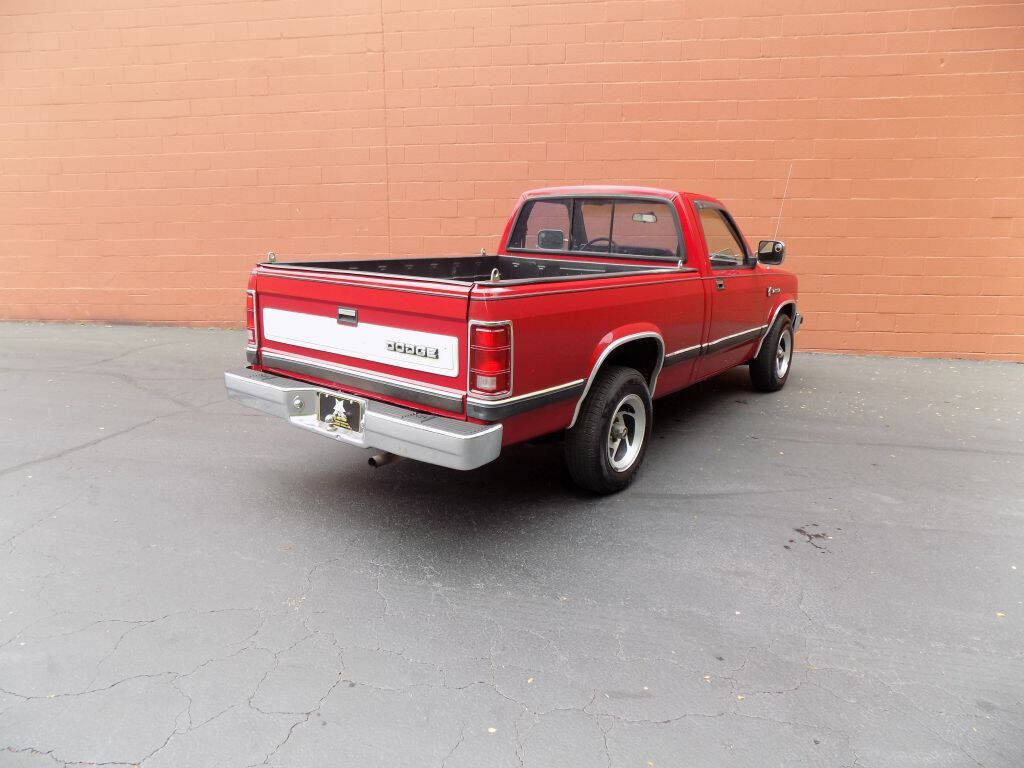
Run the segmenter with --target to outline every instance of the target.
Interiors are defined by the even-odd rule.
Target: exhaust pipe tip
[[[378,468],[398,461],[401,457],[395,454],[388,452],[382,452],[369,457],[368,461],[369,467]]]

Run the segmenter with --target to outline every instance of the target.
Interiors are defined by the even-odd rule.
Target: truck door
[[[749,254],[738,228],[726,210],[710,201],[696,200],[695,205],[710,268],[704,279],[710,283],[711,316],[702,354],[698,364],[697,378],[703,378],[746,362],[751,356],[758,340],[764,331],[764,298],[761,272],[756,267],[756,260]]]

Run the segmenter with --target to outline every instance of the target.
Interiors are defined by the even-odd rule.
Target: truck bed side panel
[[[510,397],[519,397],[587,379],[603,348],[617,338],[617,331],[641,328],[651,329],[662,337],[666,354],[700,346],[704,317],[704,289],[696,272],[682,271],[666,275],[595,281],[584,286],[545,285],[478,290],[471,296],[470,311],[472,319],[513,321],[513,387]],[[561,430],[570,424],[579,395],[504,418],[506,444]],[[680,356],[661,371],[656,392],[658,396],[685,386],[692,374],[694,355]]]

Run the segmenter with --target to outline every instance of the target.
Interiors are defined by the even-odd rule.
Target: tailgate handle
[[[358,325],[358,317],[357,308],[337,307],[337,321],[339,324]]]

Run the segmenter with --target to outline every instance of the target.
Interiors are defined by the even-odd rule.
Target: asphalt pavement
[[[572,487],[557,442],[515,447],[482,469],[465,474],[406,461],[373,470],[365,455],[226,400],[221,371],[245,364],[240,331],[5,323],[0,337],[0,766],[121,764],[181,768],[272,766],[605,768],[1019,766],[1024,760],[1024,365],[798,354],[785,391],[758,395],[741,368],[656,403],[654,440],[637,483],[620,495],[597,499]]]

